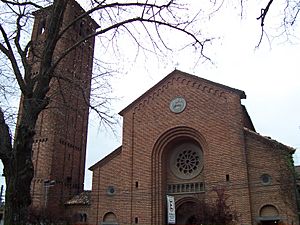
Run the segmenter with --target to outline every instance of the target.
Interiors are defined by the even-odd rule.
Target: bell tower
[[[69,199],[73,196],[83,191],[84,185],[84,177],[86,153],[87,133],[89,109],[88,105],[90,96],[94,47],[94,38],[90,38],[83,42],[65,57],[55,69],[48,94],[51,102],[40,114],[36,125],[36,134],[34,138],[33,150],[34,178],[31,185],[32,197],[32,207],[38,209],[45,209],[55,215],[62,215],[62,211],[65,201]],[[96,22],[88,16],[75,20],[85,12],[75,0],[69,0],[65,11],[62,25],[62,29],[66,28],[72,21],[77,20],[66,31],[57,43],[54,54],[54,58],[60,57],[61,53],[72,46],[87,35],[95,31],[98,26]],[[32,34],[32,41],[35,46],[36,53],[43,48],[43,44],[48,32],[47,27],[49,23],[49,15],[51,12],[51,6],[33,13],[35,18]],[[35,60],[36,55],[31,55],[33,71],[33,76],[37,74],[39,70],[39,65],[38,60]]]

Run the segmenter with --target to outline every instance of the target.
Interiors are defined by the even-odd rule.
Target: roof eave
[[[119,147],[109,154],[107,155],[102,159],[87,169],[90,169],[88,170],[93,171],[96,167],[101,166],[102,166],[107,163],[107,162],[111,160],[122,152],[122,146]]]
[[[155,85],[149,89],[143,94],[138,98],[131,103],[129,105],[119,112],[119,115],[122,116],[129,110],[138,102],[141,100],[148,94],[154,90],[163,83],[167,80],[172,76],[177,73],[179,73],[186,76],[190,76],[195,77],[195,78],[206,82],[213,85],[237,94],[239,95],[240,99],[246,99],[246,95],[244,91],[238,89],[232,88],[228,86],[218,83],[202,78],[195,75],[189,74],[185,72],[176,69],[173,71],[165,77]]]

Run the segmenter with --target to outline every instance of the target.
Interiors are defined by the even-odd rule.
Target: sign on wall
[[[175,224],[176,222],[175,205],[175,201],[174,196],[167,195],[167,214],[168,224]]]

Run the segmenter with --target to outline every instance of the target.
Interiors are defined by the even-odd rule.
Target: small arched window
[[[44,33],[46,28],[46,19],[42,19],[39,24],[39,28],[38,33],[39,35]]]
[[[105,214],[103,218],[103,222],[102,220],[101,225],[117,225],[118,223],[117,224],[117,219],[116,215],[112,212],[109,212]]]
[[[84,213],[82,215],[82,222],[87,222],[87,215],[88,214]]]
[[[268,204],[266,205],[264,205],[260,210],[260,216],[263,217],[276,217],[280,214],[279,213],[277,209],[274,205]]]

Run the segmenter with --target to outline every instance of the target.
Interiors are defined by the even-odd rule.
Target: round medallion
[[[181,113],[183,110],[184,112],[184,110],[186,106],[186,102],[184,98],[182,97],[175,97],[170,103],[170,110],[175,113]]]
[[[199,146],[196,145],[191,143],[186,143],[176,147],[173,151],[171,158],[170,168],[174,175],[182,179],[191,179],[199,175],[202,170],[203,166],[203,155],[202,151]]]

